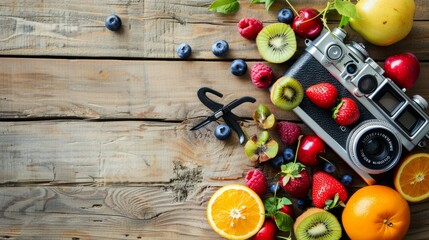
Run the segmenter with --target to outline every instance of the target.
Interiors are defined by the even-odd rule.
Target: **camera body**
[[[384,71],[374,60],[369,57],[363,45],[353,42],[346,44],[342,43],[347,33],[342,29],[336,28],[331,32],[324,28],[320,36],[313,41],[306,39],[306,50],[289,69],[283,74],[298,79],[305,89],[312,85],[322,82],[329,82],[338,88],[339,97],[347,97],[352,99],[357,103],[360,113],[360,117],[357,122],[349,126],[339,126],[332,117],[332,112],[318,107],[312,103],[305,97],[298,107],[293,110],[296,114],[369,184],[375,184],[374,174],[381,174],[393,168],[407,151],[411,151],[415,146],[425,146],[425,139],[429,139],[429,117],[424,111],[427,107],[427,101],[417,94],[411,99],[391,80],[383,76]]]

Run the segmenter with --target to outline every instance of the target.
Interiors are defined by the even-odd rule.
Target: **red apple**
[[[324,154],[325,152],[325,145],[322,139],[317,136],[313,135],[308,135],[303,137],[300,143],[297,155],[297,159],[302,163],[307,166],[316,166],[320,163],[317,157],[320,154]]]
[[[304,8],[300,10],[299,10],[294,19],[292,24],[292,28],[296,34],[297,35],[303,38],[307,38],[312,39],[316,38],[319,35],[323,28],[323,24],[319,15],[319,13],[316,9],[310,8]]]
[[[418,60],[414,54],[410,53],[404,53],[391,56],[386,59],[384,64],[385,76],[389,78],[395,82],[399,87],[404,88],[409,88],[413,87],[415,82],[418,78],[420,73],[420,64]]]

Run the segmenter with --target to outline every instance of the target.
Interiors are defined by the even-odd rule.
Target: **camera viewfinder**
[[[392,117],[396,112],[406,101],[405,99],[404,99],[393,91],[390,86],[386,85],[385,85],[381,91],[377,92],[377,95],[373,98],[374,102],[378,104],[388,115]]]
[[[401,113],[395,121],[410,135],[412,135],[423,125],[425,121],[423,117],[413,108],[411,106],[407,106],[405,110]]]

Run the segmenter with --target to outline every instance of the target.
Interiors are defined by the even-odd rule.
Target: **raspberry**
[[[268,66],[263,64],[259,62],[254,64],[251,68],[251,74],[250,72],[252,82],[256,87],[261,88],[266,88],[270,86],[273,78],[273,73],[272,69]]]
[[[285,144],[290,146],[291,145],[295,144],[301,134],[301,130],[300,126],[294,123],[285,121],[283,121],[277,123],[276,128],[278,132],[281,141]]]
[[[260,196],[264,195],[266,193],[267,189],[267,181],[265,176],[262,171],[261,171],[257,169],[251,169],[247,174],[245,178],[246,182],[246,186],[247,186]]]
[[[239,21],[237,25],[238,30],[241,35],[242,36],[247,39],[252,40],[256,39],[256,38],[258,34],[262,29],[263,28],[263,24],[260,20],[253,18],[244,18]]]

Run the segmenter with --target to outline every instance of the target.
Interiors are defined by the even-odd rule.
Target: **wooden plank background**
[[[203,86],[211,87],[225,94],[221,101],[225,103],[245,95],[256,97],[257,103],[247,103],[234,111],[238,115],[250,119],[258,103],[266,103],[279,119],[298,122],[306,134],[312,133],[294,113],[277,110],[270,102],[267,90],[256,89],[250,82],[249,74],[237,78],[229,72],[229,64],[233,58],[246,58],[249,66],[261,60],[254,42],[243,39],[237,32],[235,26],[240,18],[252,16],[260,19],[266,24],[275,22],[277,10],[287,5],[278,1],[268,13],[261,4],[250,5],[248,1],[241,1],[241,11],[233,15],[216,14],[206,10],[211,1],[189,0],[175,1],[161,0],[157,1],[83,0],[66,1],[50,0],[2,0],[0,6],[0,239],[203,239],[218,238],[205,221],[205,206],[212,193],[220,186],[230,183],[244,183],[244,175],[253,166],[246,158],[236,136],[225,142],[216,140],[212,131],[215,123],[195,132],[188,130],[211,112],[198,101],[196,91]],[[401,42],[388,47],[377,47],[366,42],[348,27],[349,39],[364,43],[370,55],[382,65],[385,58],[393,54],[404,52],[414,52],[421,62],[421,73],[415,87],[406,92],[410,95],[419,94],[429,100],[429,30],[429,8],[426,0],[417,0],[414,26],[409,36]],[[406,239],[427,239],[429,235],[429,201],[411,204],[412,224]],[[211,44],[218,39],[227,39],[231,49],[227,57],[217,58],[211,52]],[[104,27],[104,19],[111,13],[117,13],[123,21],[124,27],[117,33],[109,31]],[[188,61],[178,59],[175,52],[176,46],[183,42],[189,43],[193,49],[192,58]],[[291,1],[298,8],[311,6],[321,9],[326,3],[321,0]],[[278,78],[294,60],[282,64],[270,64]],[[341,171],[347,172],[351,170],[329,149],[327,154],[341,166]],[[250,122],[243,126],[249,135],[257,131],[256,126]],[[356,180],[351,192],[365,184],[352,172]],[[274,171],[270,166],[260,165],[261,169],[269,175]],[[298,57],[304,46],[302,39],[298,39],[299,49],[294,59]],[[428,152],[429,146],[415,151]],[[330,26],[336,25],[335,16]]]

